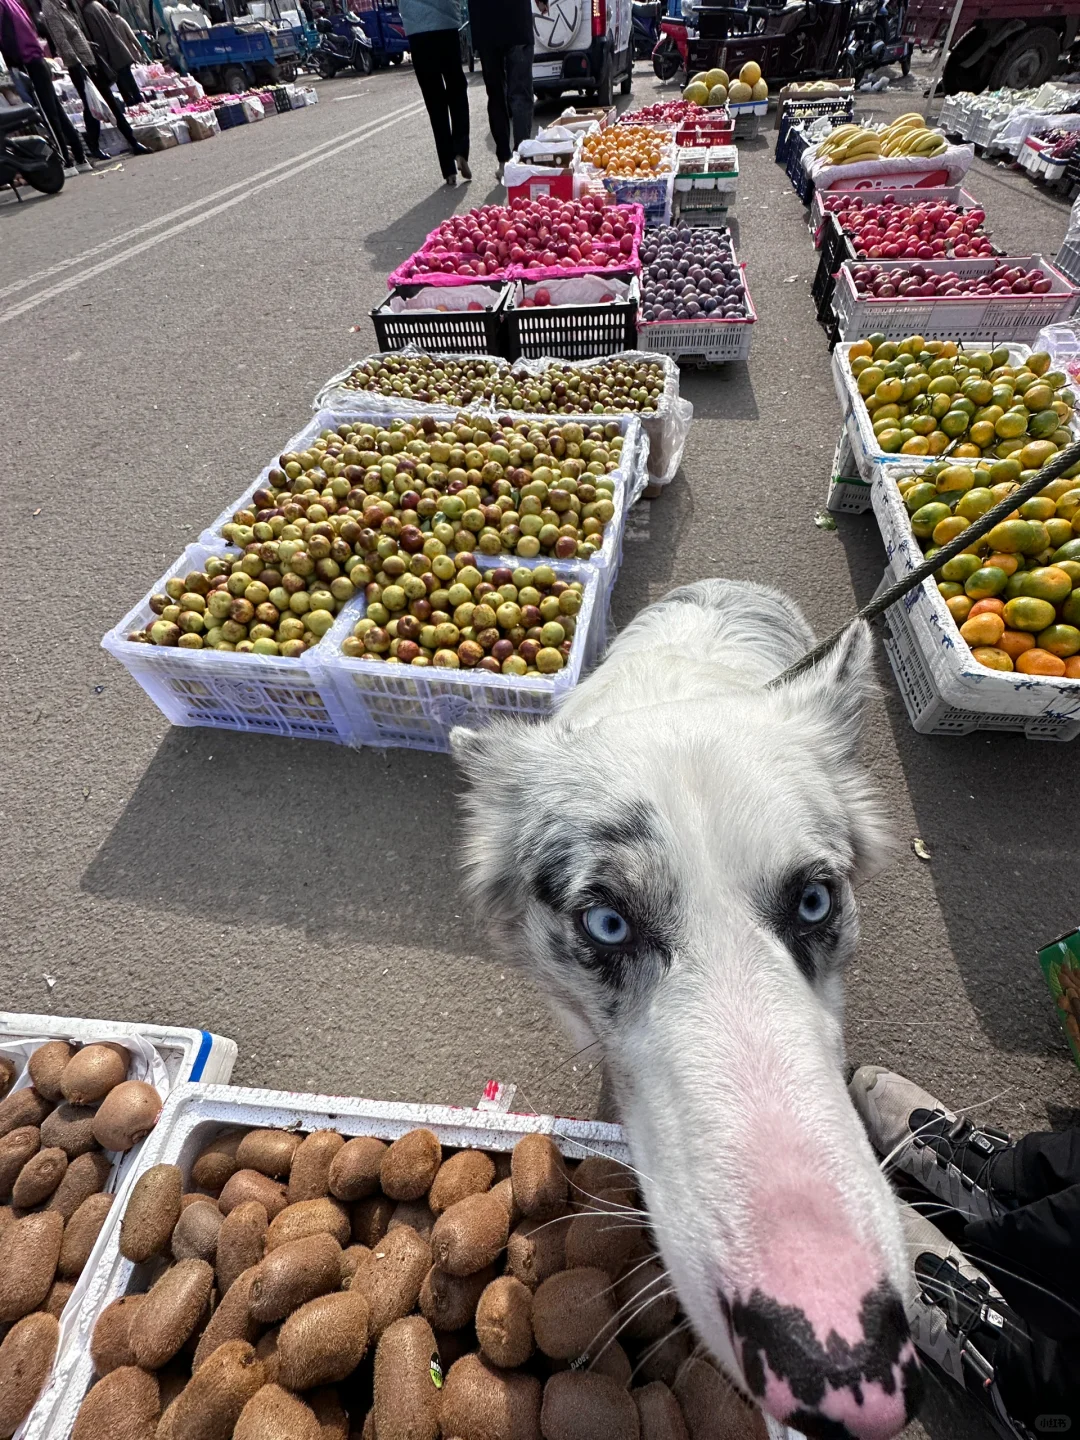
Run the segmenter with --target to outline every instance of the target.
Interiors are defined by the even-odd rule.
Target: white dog
[[[766,587],[715,580],[680,588],[638,616],[550,722],[453,731],[453,748],[470,781],[470,882],[489,913],[510,923],[536,977],[580,1043],[598,1039],[663,1259],[696,1332],[741,1388],[770,1413],[812,1437],[882,1440],[902,1429],[917,1403],[919,1375],[902,1303],[909,1276],[896,1205],[848,1097],[842,1077],[842,973],[858,939],[853,884],[876,863],[884,828],[855,756],[871,688],[868,628],[860,622],[814,670],[772,690],[764,687],[815,643],[810,627],[790,599]]]

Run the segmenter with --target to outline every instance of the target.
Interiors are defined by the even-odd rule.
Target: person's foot
[[[999,1215],[1003,1208],[990,1191],[989,1180],[992,1163],[1012,1143],[1008,1136],[997,1130],[976,1128],[971,1121],[948,1110],[942,1102],[903,1076],[876,1066],[863,1066],[854,1074],[848,1089],[875,1148],[891,1166],[910,1176],[950,1207],[971,1218],[986,1219]]]
[[[146,146],[137,141],[136,141],[131,144],[132,153],[136,155],[147,155],[152,153],[149,147]]]
[[[64,170],[63,172],[66,178],[76,178],[79,172],[77,168],[73,162],[69,162],[64,165]]]
[[[505,166],[505,162],[499,161],[497,165],[496,176],[498,182],[502,182],[504,176]]]
[[[93,173],[93,167],[88,160],[84,160],[79,162],[76,168],[79,173]]]
[[[467,181],[472,180],[472,172],[467,159],[462,156],[457,156],[456,159],[457,168],[462,178]]]
[[[457,177],[456,173],[452,172],[444,176],[444,181],[447,186],[452,187],[456,186],[457,182]]]
[[[110,157],[104,152],[99,149],[88,151],[89,159],[101,162],[107,161]]]
[[[901,1202],[900,1216],[916,1287],[905,1305],[913,1342],[923,1357],[932,1361],[979,1402],[1002,1435],[1027,1440],[1027,1432],[1010,1420],[995,1382],[995,1358],[1001,1334],[1017,1323],[1015,1315],[985,1275],[934,1225],[909,1206]]]

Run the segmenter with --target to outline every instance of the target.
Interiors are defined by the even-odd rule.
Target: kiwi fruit
[[[360,1266],[366,1264],[373,1252],[365,1245],[354,1244],[345,1248],[341,1254],[341,1288],[345,1289],[349,1288],[353,1278]]]
[[[34,1089],[46,1100],[56,1103],[65,1098],[61,1085],[61,1079],[63,1071],[76,1052],[74,1046],[63,1040],[46,1041],[35,1049],[28,1061],[28,1070]]]
[[[511,1172],[515,1199],[522,1213],[529,1218],[550,1218],[560,1213],[567,1202],[568,1182],[563,1157],[550,1137],[542,1134],[530,1134],[522,1137],[512,1151]]]
[[[290,1205],[300,1202],[325,1197],[329,1194],[329,1171],[334,1158],[346,1143],[341,1135],[331,1129],[311,1133],[303,1140],[294,1154],[289,1174],[287,1197]]]
[[[523,1218],[514,1196],[512,1180],[509,1176],[493,1185],[491,1192],[502,1200],[507,1209],[509,1224],[512,1230]]]
[[[441,1268],[458,1275],[470,1274],[492,1263],[508,1243],[509,1218],[503,1201],[487,1192],[467,1196],[443,1212],[436,1221],[431,1237],[431,1249],[434,1262]]]
[[[202,1150],[192,1165],[191,1181],[198,1189],[218,1196],[226,1182],[240,1167],[235,1157],[244,1132],[236,1131],[221,1135]]]
[[[373,1417],[378,1440],[435,1440],[439,1433],[440,1391],[432,1375],[432,1358],[437,1352],[435,1336],[427,1321],[416,1315],[394,1321],[379,1338],[375,1355]]]
[[[367,1349],[369,1330],[369,1303],[359,1291],[351,1290],[319,1296],[296,1309],[281,1326],[278,1337],[277,1352],[279,1383],[288,1389],[301,1391],[343,1380],[359,1363]]]
[[[0,1101],[8,1094],[14,1081],[16,1072],[14,1063],[6,1057],[0,1056]]]
[[[275,1326],[263,1334],[258,1341],[256,1347],[256,1353],[264,1368],[265,1383],[277,1383],[278,1377],[278,1366],[277,1343],[280,1332],[280,1326]]]
[[[220,1345],[194,1374],[173,1405],[170,1440],[229,1440],[245,1406],[265,1383],[264,1368],[250,1344],[239,1339]]]
[[[298,1397],[276,1384],[267,1384],[262,1386],[243,1408],[232,1433],[234,1440],[321,1440],[322,1430],[315,1412]]]
[[[537,1346],[551,1358],[572,1361],[597,1350],[611,1335],[611,1326],[615,1316],[610,1280],[604,1271],[592,1267],[561,1271],[546,1280],[535,1291],[532,1314],[533,1328]]]
[[[395,1206],[387,1228],[388,1232],[402,1225],[407,1225],[425,1238],[429,1238],[435,1222],[435,1218],[425,1198],[414,1201],[402,1201]]]
[[[56,1212],[46,1211],[24,1216],[6,1230],[0,1243],[0,1322],[17,1320],[40,1307],[46,1298],[55,1277],[64,1227],[63,1217]]]
[[[350,1214],[345,1204],[326,1197],[291,1203],[271,1220],[265,1242],[267,1253],[281,1245],[316,1234],[325,1233],[332,1235],[342,1247],[349,1243],[352,1228]]]
[[[305,1402],[313,1411],[319,1423],[321,1440],[349,1440],[350,1427],[348,1416],[341,1403],[337,1390],[332,1387],[324,1387],[305,1392]]]
[[[567,1370],[553,1375],[545,1382],[540,1424],[544,1440],[594,1440],[599,1435],[607,1440],[640,1440],[640,1425],[637,1407],[627,1390],[609,1377],[588,1371]]]
[[[388,1147],[386,1143],[373,1137],[357,1137],[347,1141],[332,1158],[328,1175],[329,1193],[340,1201],[353,1202],[367,1198],[379,1189],[381,1161]]]
[[[415,1200],[426,1194],[432,1185],[442,1161],[441,1143],[430,1130],[419,1128],[408,1132],[393,1143],[382,1157],[380,1168],[380,1182],[385,1195],[394,1200]]]
[[[172,1362],[155,1373],[158,1379],[160,1400],[162,1411],[176,1399],[191,1379],[191,1368],[180,1362]]]
[[[573,1199],[589,1201],[607,1192],[612,1192],[626,1205],[637,1192],[636,1181],[632,1171],[618,1161],[604,1156],[589,1156],[578,1165],[572,1176],[571,1191]]]
[[[428,1197],[428,1205],[436,1217],[452,1205],[472,1194],[485,1192],[491,1189],[495,1178],[495,1164],[487,1154],[479,1150],[463,1150],[452,1156],[442,1164],[432,1183]]]
[[[70,1440],[144,1440],[154,1440],[160,1409],[160,1393],[156,1377],[136,1367],[126,1366],[111,1371],[95,1383],[83,1400],[73,1426]]]
[[[293,1157],[301,1143],[301,1136],[293,1132],[273,1129],[254,1129],[243,1135],[236,1152],[237,1168],[254,1170],[272,1179],[282,1179],[289,1176]]]
[[[484,1290],[477,1305],[475,1320],[477,1336],[483,1356],[493,1364],[506,1369],[524,1365],[534,1349],[532,1321],[533,1292],[514,1276],[504,1275],[492,1281]]]
[[[99,1192],[84,1199],[65,1227],[58,1259],[57,1274],[64,1279],[76,1280],[85,1266],[114,1200],[114,1195]]]
[[[561,1220],[554,1221],[524,1220],[510,1233],[507,1244],[507,1267],[510,1273],[534,1290],[547,1279],[565,1268],[565,1246],[566,1224]]]
[[[257,1201],[264,1207],[268,1220],[275,1218],[288,1204],[284,1185],[251,1168],[242,1168],[235,1171],[223,1187],[218,1199],[218,1205],[224,1215],[228,1216],[235,1207],[248,1201]]]
[[[683,1415],[691,1440],[768,1440],[768,1432],[760,1410],[746,1402],[721,1372],[705,1359],[692,1356],[681,1366],[672,1389]]]
[[[491,1366],[479,1354],[464,1355],[451,1366],[443,1385],[440,1423],[443,1436],[470,1440],[473,1436],[495,1437],[499,1440],[540,1440],[541,1382],[529,1374]],[[589,1439],[600,1440],[601,1431]]]
[[[374,1412],[372,1408],[365,1415],[361,1432],[360,1440],[377,1440],[374,1422]]]
[[[44,1202],[58,1187],[68,1166],[68,1159],[64,1151],[56,1146],[38,1151],[23,1167],[12,1188],[11,1195],[12,1203],[17,1209],[29,1210]]]
[[[75,1105],[94,1105],[100,1102],[118,1085],[126,1079],[130,1063],[130,1053],[122,1047],[106,1043],[95,1043],[84,1046],[69,1057],[59,1076],[59,1088],[63,1099]]]
[[[103,1191],[113,1169],[109,1158],[98,1149],[77,1156],[70,1161],[60,1183],[47,1203],[46,1210],[58,1212],[65,1221],[69,1221],[81,1204],[91,1195]]]
[[[130,1334],[131,1321],[146,1299],[145,1293],[131,1293],[113,1300],[100,1313],[95,1323],[90,1343],[90,1355],[97,1375],[105,1375],[116,1369],[135,1365],[135,1358],[131,1347]]]
[[[573,1216],[565,1226],[565,1260],[567,1268],[591,1266],[604,1269],[614,1281],[630,1260],[641,1233],[640,1228],[632,1221],[622,1217],[616,1208],[604,1208],[591,1213],[580,1213]]]
[[[109,1091],[95,1113],[93,1124],[93,1135],[104,1150],[125,1153],[146,1137],[156,1124],[162,1108],[162,1100],[157,1090],[150,1084],[136,1080],[124,1080]]]
[[[59,1340],[59,1326],[56,1317],[43,1313],[32,1313],[22,1318],[10,1329],[0,1345],[0,1440],[9,1440],[32,1408],[51,1370]]]
[[[257,1201],[246,1201],[239,1204],[225,1215],[218,1233],[215,1260],[215,1275],[219,1292],[223,1297],[241,1273],[259,1263],[263,1256],[268,1225],[267,1212],[264,1205]]]
[[[606,1375],[615,1380],[624,1388],[628,1388],[633,1377],[633,1369],[626,1352],[618,1341],[608,1341],[589,1364],[589,1369],[593,1373]]]
[[[250,1308],[253,1319],[264,1324],[281,1321],[295,1309],[318,1296],[340,1289],[342,1249],[336,1239],[327,1233],[319,1233],[280,1245],[270,1251],[257,1267],[250,1288]]]
[[[41,1121],[41,1141],[43,1145],[61,1147],[71,1160],[96,1149],[97,1145],[93,1132],[93,1122],[95,1111],[91,1107],[71,1105],[65,1102],[61,1104]]]
[[[401,1226],[388,1234],[373,1247],[371,1258],[356,1275],[348,1293],[363,1293],[369,1304],[369,1326],[371,1337],[376,1340],[389,1324],[411,1312],[416,1306],[424,1280],[432,1264],[431,1248],[427,1242],[408,1227]]]
[[[39,1127],[53,1108],[52,1104],[39,1095],[33,1087],[26,1087],[11,1093],[0,1102],[0,1139],[12,1131],[28,1126]]]
[[[0,1205],[0,1241],[9,1228],[17,1222],[18,1217],[10,1205]]]
[[[40,1151],[41,1135],[39,1127],[27,1125],[11,1131],[0,1139],[0,1199],[7,1199],[11,1196],[13,1187],[23,1168]]]
[[[635,1263],[617,1282],[615,1294],[620,1312],[630,1316],[621,1330],[631,1341],[642,1344],[658,1341],[671,1331],[678,1308],[677,1298],[669,1283],[665,1285],[668,1273],[656,1260]]]
[[[352,1205],[352,1241],[371,1247],[378,1243],[386,1234],[395,1209],[395,1203],[384,1195],[374,1195]]]
[[[180,1216],[173,1230],[170,1242],[171,1253],[176,1260],[191,1258],[198,1258],[213,1264],[216,1256],[217,1241],[224,1219],[215,1202],[211,1198],[195,1196],[190,1204],[184,1205],[182,1196]]]
[[[56,1279],[53,1283],[41,1308],[42,1312],[52,1315],[59,1321],[75,1287],[75,1281]]]
[[[641,1440],[690,1440],[690,1436],[679,1404],[670,1388],[661,1382],[653,1382],[630,1392],[638,1410]]]
[[[419,1298],[419,1307],[424,1318],[438,1331],[455,1331],[473,1323],[481,1293],[495,1277],[494,1267],[488,1267],[469,1276],[457,1277],[434,1265],[425,1276]]]
[[[239,1340],[255,1345],[262,1328],[252,1315],[250,1302],[251,1288],[258,1267],[253,1266],[237,1277],[212,1314],[208,1323],[199,1337],[192,1362],[193,1371],[199,1369],[216,1349],[227,1342]]]
[[[137,1364],[144,1369],[157,1369],[173,1358],[194,1332],[210,1300],[214,1276],[212,1268],[204,1260],[191,1259],[178,1262],[164,1272],[151,1288],[130,1323],[129,1340]]]
[[[167,1253],[173,1231],[180,1219],[183,1177],[178,1165],[160,1164],[152,1167],[139,1176],[127,1202],[120,1226],[119,1247],[121,1255],[135,1263],[143,1263],[155,1255]]]

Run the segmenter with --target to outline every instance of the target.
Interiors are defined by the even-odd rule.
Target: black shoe
[[[444,181],[447,186],[452,187],[457,185],[457,177],[456,173],[452,172],[444,176]]]
[[[147,155],[152,153],[151,149],[137,141],[131,143],[132,153],[136,155]]]
[[[89,149],[88,154],[90,159],[101,162],[106,162],[111,158],[104,152],[99,149]]]

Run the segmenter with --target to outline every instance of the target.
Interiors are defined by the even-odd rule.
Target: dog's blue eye
[[[818,925],[828,918],[832,910],[833,902],[829,888],[822,881],[812,881],[803,888],[798,910],[798,919],[805,925]]]
[[[606,906],[593,906],[581,913],[581,923],[588,936],[597,943],[606,946],[618,946],[626,943],[630,935],[630,925],[618,911]]]

